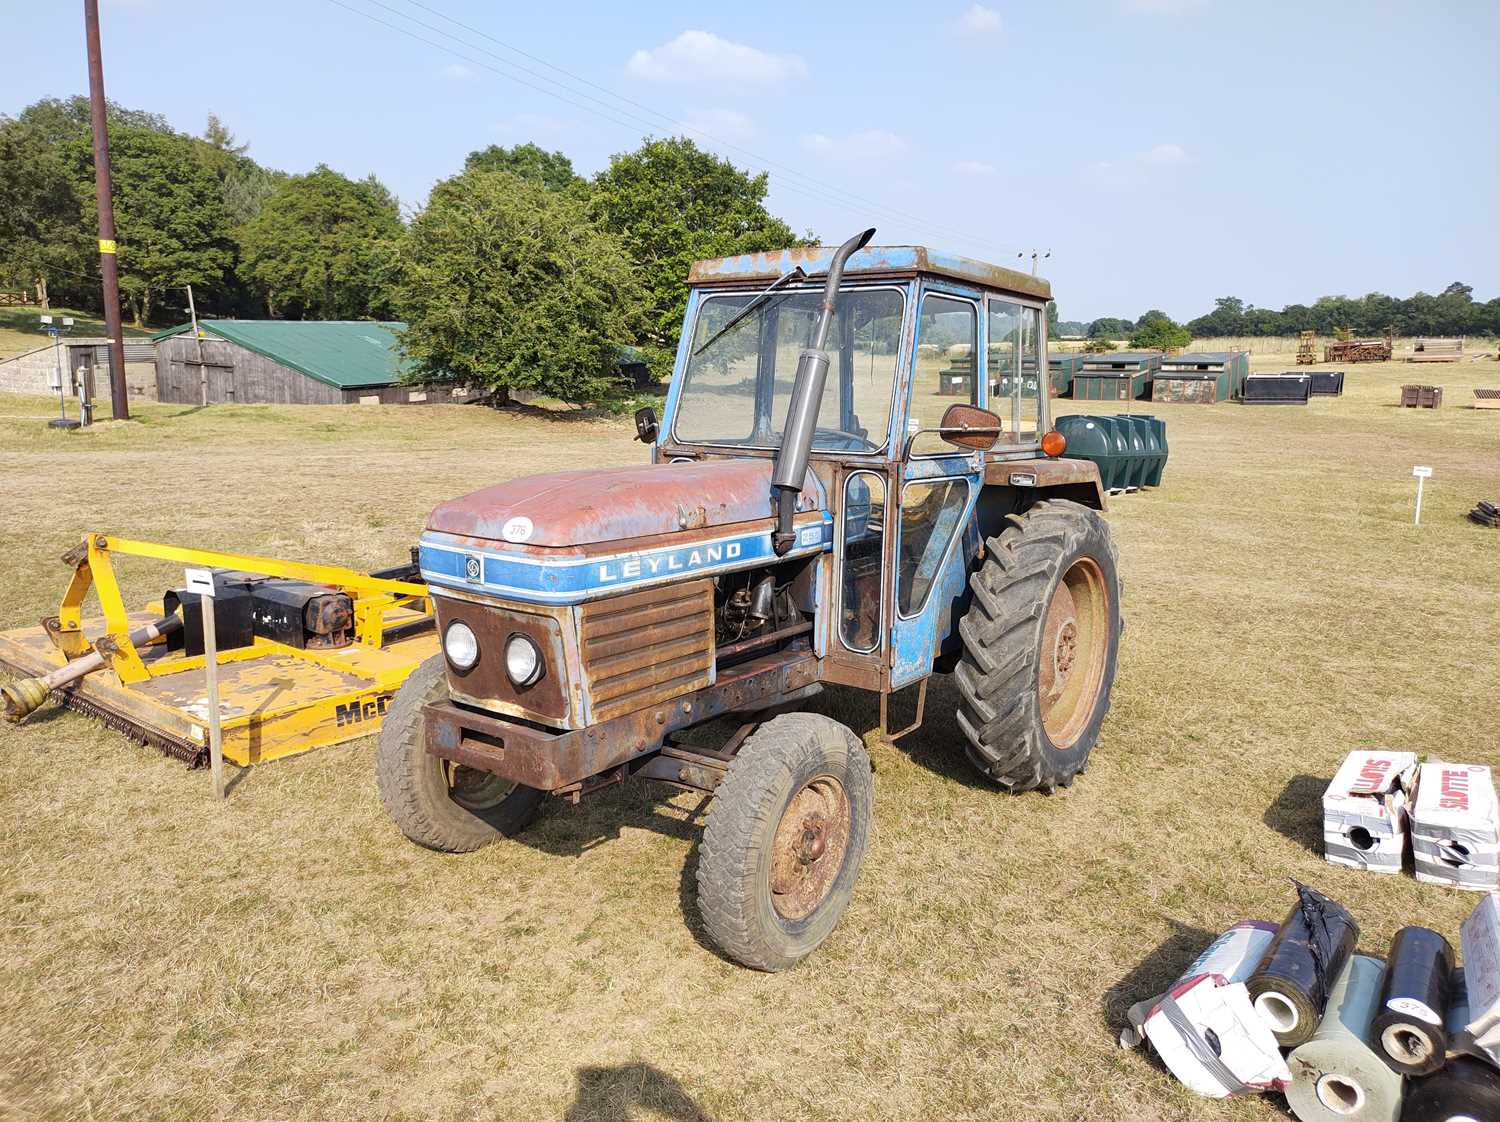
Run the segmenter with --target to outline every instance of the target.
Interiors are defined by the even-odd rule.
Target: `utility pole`
[[[129,419],[123,352],[123,334],[120,310],[116,235],[112,204],[112,182],[108,142],[106,103],[103,80],[98,8],[98,0],[84,0],[98,219],[98,239],[103,287],[103,302],[107,331],[110,337],[109,357],[112,415],[115,420]]]
[[[208,406],[208,386],[207,367],[205,363],[202,338],[197,319],[192,285],[187,285],[186,290],[188,298],[192,332],[196,342],[198,363],[200,370],[200,393],[202,406]]]

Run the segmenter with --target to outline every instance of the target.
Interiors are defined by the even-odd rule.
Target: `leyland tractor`
[[[953,675],[966,756],[1002,790],[1055,790],[1084,770],[1109,705],[1121,628],[1121,585],[1097,467],[1065,456],[1065,441],[1049,427],[1045,279],[920,247],[870,247],[871,229],[835,248],[811,247],[702,261],[691,266],[686,317],[662,418],[645,408],[634,418],[650,464],[559,472],[506,481],[437,507],[420,541],[420,564],[435,604],[442,651],[414,672],[392,702],[378,741],[378,790],[388,811],[411,840],[439,851],[469,851],[526,828],[547,796],[579,797],[635,777],[711,794],[698,858],[698,904],[707,934],[730,959],[768,972],[792,967],[828,937],[848,904],[872,835],[872,764],[860,736],[831,717],[799,710],[829,683],[877,694],[880,732],[892,740],[920,726],[932,674]],[[910,688],[915,720],[891,730],[887,699]]]

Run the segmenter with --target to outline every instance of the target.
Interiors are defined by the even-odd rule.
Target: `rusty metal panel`
[[[569,677],[562,626],[555,614],[565,615],[565,609],[554,609],[552,615],[515,611],[497,604],[462,600],[447,596],[433,597],[440,636],[452,622],[462,621],[473,630],[480,650],[479,661],[466,672],[447,665],[450,694],[469,704],[555,726],[569,723]],[[541,678],[531,686],[517,687],[504,671],[504,648],[511,635],[522,634],[534,642],[542,656],[543,670]]]
[[[733,712],[761,710],[802,697],[810,686],[820,680],[820,661],[806,651],[785,651],[758,657],[725,672],[717,684],[703,688],[681,701],[648,706],[583,729],[554,733],[443,702],[424,707],[425,747],[430,754],[542,790],[554,791],[597,775],[624,762],[655,751],[669,733]]]
[[[1152,400],[1156,402],[1214,404],[1219,400],[1219,381],[1228,376],[1222,374],[1216,377],[1173,377],[1164,373],[1157,375],[1153,383]]]
[[[606,720],[706,686],[712,681],[714,661],[713,581],[697,580],[590,602],[579,608],[580,658],[593,721]]]
[[[1050,283],[1044,279],[1004,267],[918,246],[870,246],[853,253],[847,260],[846,277],[853,280],[868,276],[932,274],[1047,301],[1052,296]],[[827,271],[834,250],[830,247],[813,246],[743,254],[738,256],[697,261],[690,267],[688,284],[696,285],[773,280],[800,266],[810,277]]]

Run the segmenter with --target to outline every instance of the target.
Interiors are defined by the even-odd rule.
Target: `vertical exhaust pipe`
[[[804,487],[810,452],[831,359],[825,348],[836,306],[838,292],[848,257],[869,243],[876,231],[871,227],[847,240],[834,253],[828,270],[823,299],[810,346],[800,352],[787,420],[772,475],[772,486],[776,501],[777,524],[772,538],[775,555],[781,556],[790,550],[795,541],[793,522],[797,497]]]

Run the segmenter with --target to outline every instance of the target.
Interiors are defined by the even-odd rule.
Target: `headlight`
[[[541,678],[542,664],[540,653],[535,643],[523,635],[515,634],[508,639],[505,650],[506,672],[516,686],[529,686]]]
[[[449,663],[461,670],[471,669],[478,662],[479,652],[477,640],[470,627],[461,622],[454,622],[447,629],[444,636],[444,651]]]

